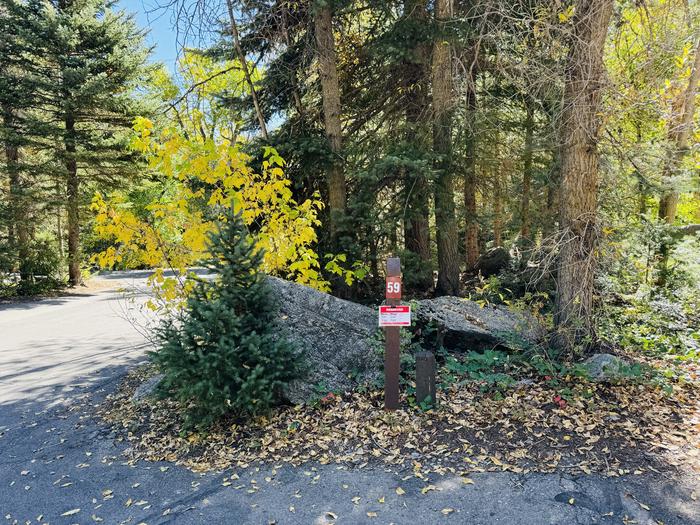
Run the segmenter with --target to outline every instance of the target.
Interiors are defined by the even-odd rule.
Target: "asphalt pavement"
[[[374,468],[355,469],[339,465],[252,465],[247,468],[199,474],[167,462],[129,462],[123,452],[126,447],[109,428],[92,416],[92,408],[114,389],[127,369],[142,361],[149,344],[140,327],[145,323],[139,307],[145,277],[144,273],[122,273],[110,275],[98,285],[65,297],[0,305],[0,519],[10,523],[95,524],[327,524],[564,524],[700,524],[700,503],[691,497],[693,490],[700,494],[698,479],[674,479],[666,475],[604,478],[595,475],[572,477],[561,474],[533,474],[487,473],[471,475],[474,484],[466,484],[458,477],[436,476],[425,482],[407,473]],[[127,301],[118,289],[137,289]]]

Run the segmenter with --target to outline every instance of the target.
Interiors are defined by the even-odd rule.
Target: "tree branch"
[[[174,108],[196,89],[212,80],[237,68],[237,64],[230,67],[220,71],[203,80],[202,80],[191,85],[178,99],[171,103],[168,103],[169,107],[164,110],[162,114],[167,114],[167,112]]]

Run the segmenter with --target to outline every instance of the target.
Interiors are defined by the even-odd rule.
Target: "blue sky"
[[[176,39],[176,32],[172,25],[170,12],[149,12],[154,10],[156,3],[152,0],[119,0],[119,7],[136,15],[137,22],[140,27],[148,30],[147,43],[154,48],[151,58],[152,62],[162,62],[172,71],[174,71],[178,51]]]

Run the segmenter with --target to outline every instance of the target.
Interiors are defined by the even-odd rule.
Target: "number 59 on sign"
[[[401,287],[401,281],[400,277],[392,276],[386,278],[386,298],[391,299],[400,299],[402,294]]]

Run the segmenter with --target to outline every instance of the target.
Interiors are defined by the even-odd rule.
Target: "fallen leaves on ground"
[[[427,412],[408,408],[392,412],[384,411],[382,391],[336,395],[331,403],[308,406],[282,407],[267,417],[245,423],[229,420],[204,435],[182,435],[178,406],[168,400],[134,404],[130,399],[133,391],[151,371],[148,367],[134,370],[100,410],[102,417],[121,430],[123,438],[130,442],[129,454],[133,460],[172,461],[198,471],[232,467],[245,468],[255,462],[272,462],[299,465],[309,462],[346,464],[361,468],[371,463],[412,469],[415,477],[422,478],[431,471],[440,474],[494,471],[506,471],[518,473],[564,471],[570,474],[600,472],[611,477],[684,465],[700,470],[700,396],[696,384],[679,384],[671,394],[651,384],[611,385],[576,382],[580,391],[562,407],[546,382],[527,384],[509,391],[501,398],[480,391],[478,384],[466,384],[440,393],[440,407]]]

